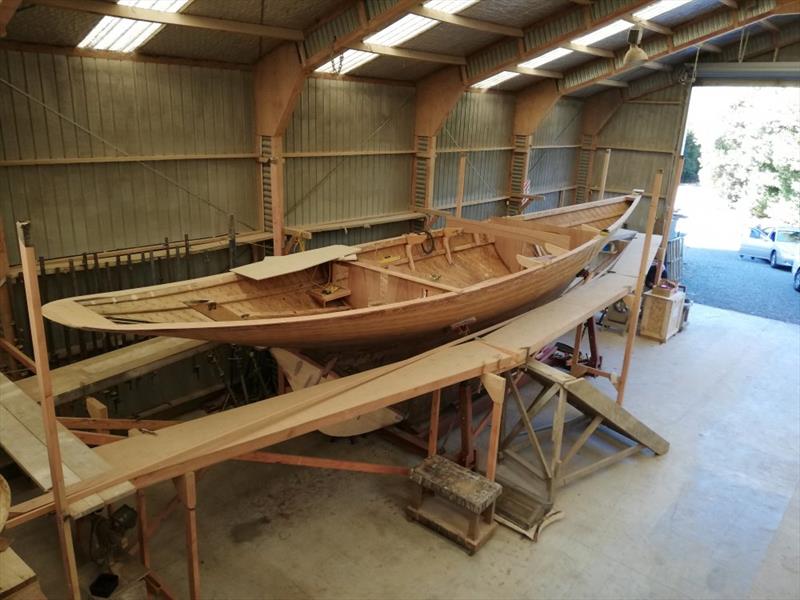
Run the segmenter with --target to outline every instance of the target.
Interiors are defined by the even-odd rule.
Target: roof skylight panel
[[[104,16],[77,46],[81,48],[87,48],[123,52],[131,52],[144,43],[161,28],[162,24],[132,19]],[[190,0],[119,0],[118,4],[132,7],[173,13],[177,12],[187,4]]]
[[[438,21],[417,15],[412,14],[408,14],[385,28],[370,36],[364,39],[364,43],[388,46],[396,46],[412,38],[433,27],[439,23]]]
[[[518,66],[526,68],[534,69],[568,55],[574,51],[564,48],[556,48],[539,56],[519,64]]]
[[[621,19],[590,32],[578,38],[573,39],[572,43],[583,46],[589,46],[632,27],[634,23]]]
[[[639,19],[645,20],[649,20],[659,16],[686,4],[693,0],[661,0],[637,12],[633,13],[633,16]]]
[[[507,71],[501,71],[501,72],[472,85],[473,88],[480,89],[488,89],[520,75],[518,73]]]
[[[378,54],[351,49],[349,49],[341,54],[324,63],[314,71],[325,73],[332,73],[342,75],[357,68],[378,57]]]

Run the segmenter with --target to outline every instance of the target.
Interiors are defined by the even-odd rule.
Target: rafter
[[[602,85],[607,87],[620,88],[626,88],[630,86],[627,82],[609,79],[601,79],[596,81],[597,84]]]
[[[655,61],[647,61],[640,66],[655,71],[670,72],[674,69],[670,65],[662,63]]]
[[[672,29],[666,26],[661,25],[648,20],[637,18],[631,14],[629,18],[635,24],[641,27],[641,28],[666,35],[670,35],[674,32]]]
[[[420,61],[440,63],[444,64],[465,65],[466,61],[464,57],[430,52],[405,49],[394,47],[371,44],[359,43],[349,44],[349,48],[381,55]]]
[[[674,27],[675,33],[671,36],[666,36],[665,43],[656,44],[656,40],[647,40],[653,46],[665,48],[650,54],[651,59],[661,58],[691,47],[697,47],[705,51],[721,53],[722,49],[708,41],[731,31],[739,30],[752,23],[760,22],[775,14],[784,14],[789,11],[796,11],[800,3],[796,0],[776,0],[775,7],[759,14],[751,14],[743,19],[738,11],[725,7],[711,13],[707,13]],[[562,86],[562,93],[569,93],[598,83],[625,72],[638,68],[643,65],[624,65],[618,56],[616,60],[592,61],[564,73],[565,77],[563,81],[568,83]],[[727,23],[717,27],[716,23],[724,23],[723,15],[727,17]],[[593,74],[584,78],[581,73]],[[598,68],[602,61],[604,68]],[[713,23],[714,29],[708,26]]]
[[[0,0],[0,37],[5,37],[6,33],[6,28],[21,3],[21,0]]]
[[[733,9],[738,9],[738,4],[737,0],[718,0],[719,3]]]
[[[563,78],[563,73],[555,71],[542,69],[535,69],[517,66],[508,70],[510,71],[526,75],[548,78],[557,79]]]
[[[603,58],[614,58],[614,52],[609,50],[597,48],[589,46],[581,45],[570,42],[561,45],[561,47],[577,52]]]
[[[609,12],[596,18],[592,16],[592,8],[589,3],[579,2],[522,29],[525,34],[524,42],[512,50],[509,45],[511,40],[502,41],[484,48],[467,57],[468,86],[476,83],[505,70],[511,70],[513,66],[554,49],[561,47],[610,58],[609,51],[596,48],[585,47],[580,48],[570,47],[573,39],[630,15],[653,2],[653,0],[629,1],[624,9]],[[487,56],[505,56],[503,60],[496,61],[486,60]],[[536,44],[529,40],[544,39],[547,41]],[[554,35],[553,31],[560,32]],[[470,68],[473,64],[476,68]]]
[[[522,29],[462,16],[432,9],[421,7],[412,8],[409,12],[414,14],[461,27],[489,33],[494,33],[510,37],[523,37],[523,33]]]
[[[173,13],[139,8],[95,0],[31,0],[35,4],[95,14],[149,22],[212,30],[278,39],[297,41],[303,40],[303,33],[299,30],[245,22],[179,13]]]
[[[305,71],[310,72],[326,61],[355,44],[360,44],[365,37],[376,32],[402,17],[419,4],[421,0],[397,0],[394,5],[370,17],[364,0],[356,0],[344,6],[332,16],[323,20],[316,26],[307,32],[303,44],[306,57],[304,63]],[[355,25],[353,15],[356,15]]]

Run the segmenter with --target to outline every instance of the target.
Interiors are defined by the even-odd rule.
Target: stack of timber
[[[337,423],[488,373],[500,373],[522,365],[541,347],[585,321],[597,311],[630,293],[635,288],[645,237],[640,235],[629,243],[617,262],[607,273],[575,287],[562,297],[496,327],[488,334],[470,336],[407,359],[350,376],[323,382],[318,385],[159,430],[156,435],[132,437],[95,449],[95,453],[112,467],[110,471],[89,479],[68,485],[66,491],[68,501],[74,502],[125,481],[130,481],[139,488],[182,475],[310,432]],[[16,525],[52,511],[52,495],[46,494],[12,507],[9,525]]]

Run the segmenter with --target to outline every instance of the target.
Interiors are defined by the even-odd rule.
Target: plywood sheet
[[[360,248],[342,245],[334,245],[288,255],[267,257],[261,261],[230,269],[235,273],[257,281],[301,271],[311,267],[331,261],[344,259],[359,252]]]

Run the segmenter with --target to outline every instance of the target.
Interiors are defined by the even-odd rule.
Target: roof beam
[[[493,33],[511,37],[516,37],[520,38],[524,36],[522,29],[471,18],[436,10],[431,9],[420,6],[412,9],[409,12],[414,14],[461,27],[489,33]]]
[[[364,0],[354,0],[307,32],[304,44],[307,55],[304,64],[305,71],[310,72],[339,53],[351,47],[355,44],[360,44],[364,38],[398,20],[419,4],[421,0],[397,0],[391,7],[369,17],[367,8]],[[353,11],[357,11],[358,21],[354,27],[351,16]]]
[[[466,65],[465,57],[436,53],[405,49],[394,47],[380,45],[360,43],[349,44],[349,48],[381,55],[414,60],[446,64],[461,65]]]
[[[107,16],[138,20],[148,22],[204,29],[294,41],[303,41],[303,31],[293,29],[217,18],[159,11],[132,7],[95,0],[31,0],[34,4]]]
[[[528,38],[511,51],[509,47],[511,40],[501,41],[483,48],[467,57],[467,85],[471,85],[505,70],[510,70],[518,64],[557,48],[562,47],[608,58],[614,54],[609,51],[597,48],[583,47],[570,47],[572,40],[629,15],[652,3],[653,0],[633,0],[622,10],[611,11],[598,18],[592,18],[591,2],[578,2],[573,4],[567,8],[529,25],[523,29],[523,34],[534,33],[530,38],[547,40],[537,45],[531,45]],[[502,55],[507,58],[494,62],[490,57],[494,55]],[[504,45],[503,49],[495,50],[495,46]],[[475,64],[477,68],[471,69],[471,64]],[[554,35],[552,31],[561,32]],[[487,63],[492,66],[484,67]]]
[[[630,14],[630,20],[640,27],[651,31],[665,35],[670,35],[674,32],[671,28],[643,19],[637,18]]]
[[[733,9],[738,9],[738,4],[737,0],[718,0],[719,3]]]
[[[672,66],[655,61],[649,61],[640,65],[643,67],[655,71],[670,72],[673,70]]]
[[[768,20],[769,19],[764,19],[758,23],[762,28],[773,33],[780,33],[780,29],[775,25]]]
[[[6,27],[14,15],[22,0],[0,0],[0,37],[5,37],[6,33]]]
[[[739,12],[726,7],[711,13],[704,14],[674,27],[676,34],[667,37],[664,49],[650,55],[651,62],[658,58],[667,56],[688,48],[697,47],[705,51],[720,53],[724,51],[709,41],[731,31],[739,30],[752,23],[758,23],[775,14],[782,14],[796,9],[800,4],[797,0],[776,0],[776,5],[770,10],[741,18]],[[572,85],[562,86],[562,93],[568,93],[597,84],[612,77],[643,66],[635,64],[615,66],[622,61],[605,61],[604,69],[596,69],[601,61],[594,61],[579,66],[565,73],[565,81],[578,81]],[[595,76],[584,78],[579,75],[584,68],[586,73],[597,72]],[[720,19],[720,15],[726,15],[727,21]],[[711,30],[710,24],[717,28]],[[578,76],[570,78],[571,73]],[[697,30],[705,33],[696,34]]]
[[[510,71],[526,75],[548,78],[557,79],[563,78],[563,73],[560,72],[542,69],[535,69],[517,66],[508,70]]]
[[[697,44],[698,49],[706,51],[717,54],[722,54],[722,49],[718,46],[714,44],[708,43],[703,43]]]
[[[600,79],[594,83],[608,87],[619,88],[626,88],[630,85],[624,81],[620,81],[609,79]]]
[[[571,42],[560,45],[564,48],[584,54],[592,55],[597,57],[610,58],[614,58],[614,51],[576,44]]]

